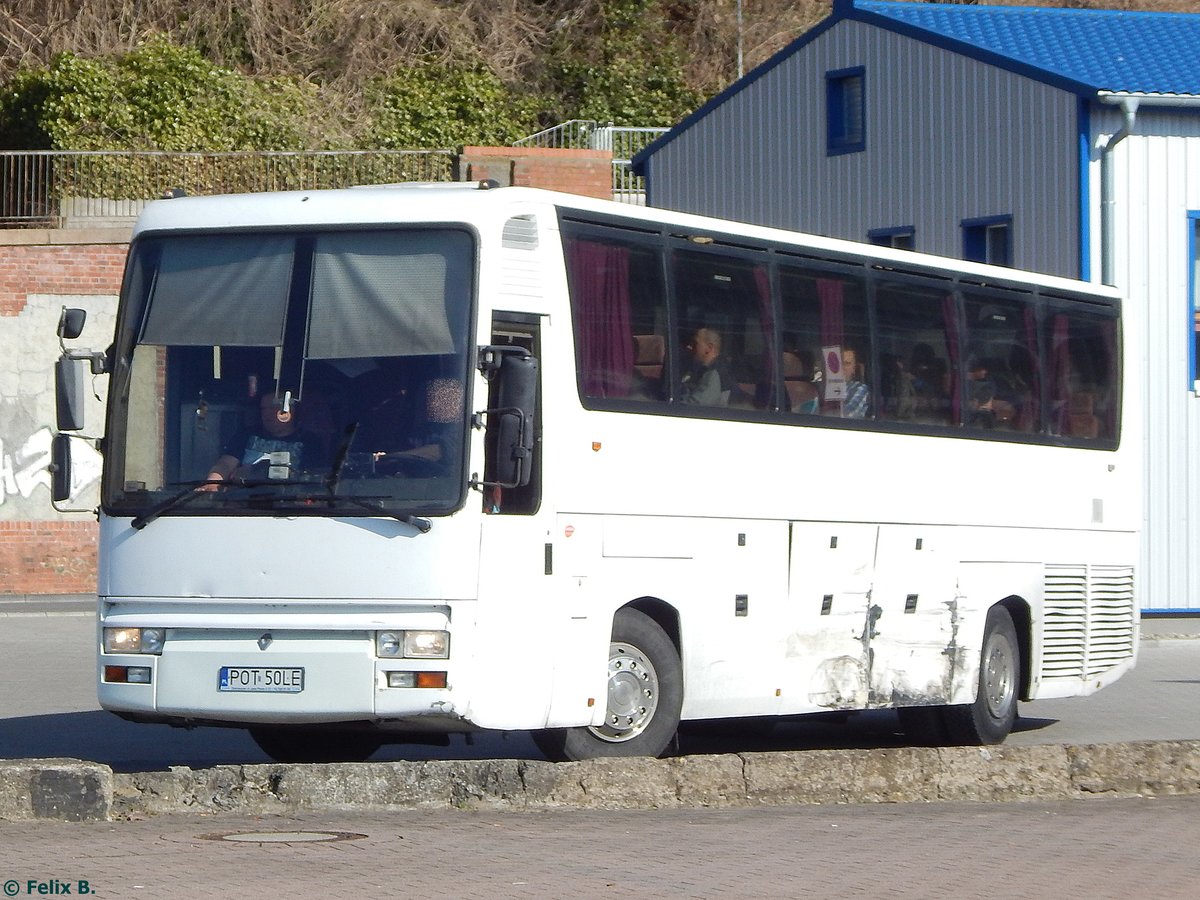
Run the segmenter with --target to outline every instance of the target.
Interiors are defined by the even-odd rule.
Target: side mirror
[[[74,339],[80,337],[86,321],[86,309],[64,307],[61,312],[57,328],[57,334],[60,339]]]
[[[490,427],[495,433],[493,480],[502,487],[522,487],[529,483],[533,471],[534,427],[538,373],[538,360],[532,356],[507,353],[502,356],[497,374],[497,408],[488,410]]]
[[[64,434],[54,435],[51,448],[51,463],[50,467],[52,500],[57,503],[68,500],[71,496],[72,478],[71,455],[71,437]]]
[[[65,354],[57,360],[55,367],[56,411],[57,427],[59,431],[78,431],[84,428],[84,406],[86,397],[83,380],[80,373],[80,361]]]

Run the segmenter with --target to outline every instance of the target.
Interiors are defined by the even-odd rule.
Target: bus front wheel
[[[606,709],[603,725],[541,731],[535,735],[535,741],[548,758],[554,760],[579,760],[603,757],[630,756],[659,757],[670,745],[678,730],[683,694],[682,666],[676,647],[661,626],[646,614],[630,607],[617,611],[609,652]]]
[[[1020,674],[1020,653],[1016,630],[1009,611],[1000,605],[989,610],[985,624],[977,696],[972,704],[944,708],[944,723],[952,743],[964,745],[1000,744],[1008,736],[1016,719]]]

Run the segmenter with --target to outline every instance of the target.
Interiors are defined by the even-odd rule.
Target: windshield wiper
[[[370,497],[360,497],[352,495],[337,495],[337,489],[352,445],[360,424],[356,421],[348,424],[345,429],[343,438],[337,449],[329,476],[326,480],[328,496],[324,498],[319,497],[305,498],[315,500],[323,499],[332,505],[337,501],[343,501],[351,505],[383,515],[413,526],[422,533],[430,532],[432,522],[429,519],[408,514],[392,513],[383,508],[382,498]]]
[[[209,496],[211,500],[216,497],[215,493],[198,490],[201,485],[214,484],[219,482],[202,481],[189,483],[189,487],[155,505],[145,512],[131,520],[131,527],[139,531],[165,513],[188,504],[194,499],[201,496]]]
[[[331,501],[336,500],[343,501],[360,508],[374,512],[412,526],[422,533],[428,533],[431,529],[432,524],[430,519],[403,513],[395,513],[385,510],[380,498],[353,497],[353,494],[327,498]]]

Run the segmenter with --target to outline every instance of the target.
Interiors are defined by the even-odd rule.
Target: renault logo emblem
[[[273,637],[269,632],[263,634],[258,640],[257,642],[259,649],[265,651],[273,642]]]

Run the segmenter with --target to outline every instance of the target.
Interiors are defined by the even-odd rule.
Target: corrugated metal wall
[[[861,240],[874,228],[915,226],[916,250],[958,257],[962,252],[961,220],[1012,214],[1016,266],[1055,274],[1078,276],[1077,125],[1075,96],[863,23],[842,22],[805,46],[660,150],[649,162],[650,202],[657,206]],[[861,65],[865,67],[867,151],[832,157],[825,155],[825,72]]]
[[[1188,365],[1188,348],[1193,336],[1189,299],[1188,211],[1200,210],[1200,115],[1144,106],[1139,112],[1133,134],[1114,148],[1116,219],[1115,280],[1127,299],[1128,315],[1138,314],[1144,333],[1140,364],[1147,421],[1146,470],[1147,525],[1141,591],[1144,609],[1200,609],[1200,399],[1193,393]],[[1099,273],[1099,161],[1091,169],[1093,271]],[[1102,139],[1121,126],[1118,112],[1106,108],[1093,114],[1093,129]]]

